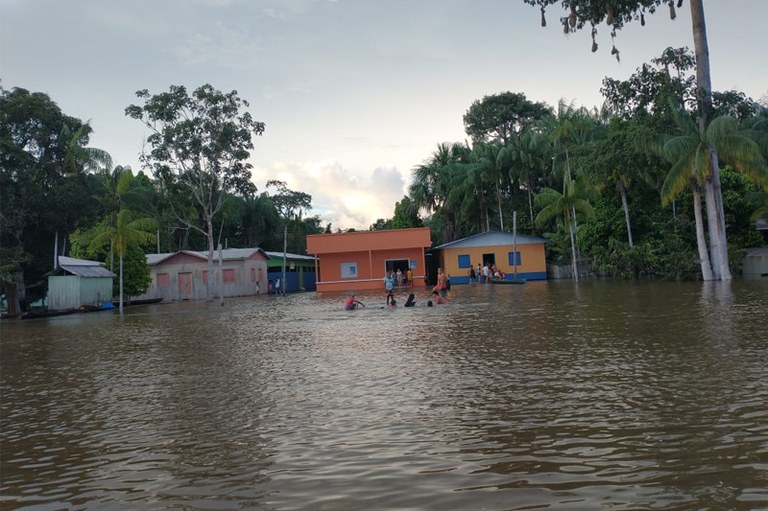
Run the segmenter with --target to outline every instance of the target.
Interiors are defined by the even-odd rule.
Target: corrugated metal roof
[[[264,252],[261,248],[258,247],[254,248],[231,248],[222,250],[222,260],[241,260],[250,258],[254,254],[258,252]],[[206,260],[208,257],[208,250],[204,251],[183,251],[186,253],[199,256]],[[219,254],[219,250],[214,250],[214,260],[218,260]]]
[[[176,254],[175,252],[173,253],[146,254],[147,264],[151,266],[159,263],[172,256]]]
[[[435,249],[472,247],[495,246],[505,246],[512,245],[514,241],[514,235],[512,232],[500,231],[487,231],[481,233],[435,247]],[[549,243],[548,239],[540,237],[522,234],[517,233],[517,245],[530,244]]]
[[[290,253],[286,253],[286,258],[288,259],[301,260],[305,260],[314,261],[316,257],[306,255],[302,255]],[[266,253],[270,259],[283,259],[283,252],[266,251]]]
[[[172,253],[150,254],[146,255],[148,265],[156,265],[175,255],[182,253],[197,257],[207,262],[208,255],[208,251],[196,251],[185,250]],[[231,248],[222,250],[222,260],[243,260],[252,257],[255,253],[260,252],[266,254],[260,247],[254,248]],[[219,254],[219,250],[214,250],[214,261],[218,260]]]
[[[60,267],[65,265],[70,266],[100,266],[103,264],[98,261],[84,260],[71,257],[63,256],[58,256],[58,263]]]
[[[59,269],[67,272],[73,275],[86,278],[93,277],[108,277],[113,278],[117,276],[114,273],[104,267],[98,266],[70,265],[60,265]]]
[[[101,262],[74,258],[65,256],[58,256],[58,267],[51,272],[53,275],[64,272],[81,277],[108,277],[113,278],[117,276],[114,273],[104,267]]]

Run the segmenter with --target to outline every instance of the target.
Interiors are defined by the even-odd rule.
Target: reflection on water
[[[738,281],[731,283],[538,282],[519,286],[455,286],[454,304],[425,308],[426,290],[416,308],[385,309],[383,292],[358,297],[369,305],[361,311],[342,311],[343,295],[264,296],[219,303],[188,303],[129,308],[124,318],[109,312],[1,324],[0,329],[0,508],[5,509],[216,509],[294,510],[311,509],[747,509],[768,508],[768,282]]]

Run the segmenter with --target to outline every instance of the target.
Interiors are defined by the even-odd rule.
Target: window
[[[251,278],[251,282],[255,282],[257,281],[256,276],[256,270],[255,268],[251,268],[250,271]]]
[[[230,284],[235,283],[235,270],[230,268],[231,269],[223,269],[223,283],[226,284]]]
[[[207,270],[203,270],[202,273],[202,277],[203,285],[207,285],[208,283],[208,272]]]
[[[341,262],[341,278],[357,278],[358,274],[358,267],[356,262]]]
[[[458,267],[461,268],[469,268],[472,266],[470,256],[468,255],[459,255],[458,258]]]
[[[512,266],[517,265],[517,266],[521,265],[521,257],[520,252],[509,252],[508,255],[508,262],[510,266]]]
[[[160,288],[165,288],[169,287],[169,274],[167,273],[158,273],[156,277],[157,285]]]

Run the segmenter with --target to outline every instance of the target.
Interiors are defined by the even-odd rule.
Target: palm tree
[[[456,214],[458,210],[458,201],[464,199],[464,194],[459,194],[454,190],[467,179],[470,150],[466,144],[452,144],[444,143],[439,145],[437,149],[429,159],[414,168],[413,173],[413,180],[409,190],[410,199],[429,215],[441,216],[446,221],[443,225],[443,238],[447,241],[454,239],[458,229]]]
[[[583,175],[574,180],[565,175],[563,181],[563,189],[562,193],[550,188],[543,188],[535,198],[535,203],[543,208],[535,218],[535,224],[540,227],[550,220],[559,217],[563,217],[565,222],[568,226],[571,244],[572,255],[573,275],[574,280],[578,281],[578,274],[575,233],[576,227],[576,214],[581,213],[590,218],[594,217],[594,210],[587,198],[589,190],[587,182]]]
[[[525,129],[507,145],[507,150],[511,152],[512,167],[510,172],[515,174],[518,180],[527,190],[531,224],[534,223],[533,203],[534,185],[543,175],[547,166],[549,155],[546,138],[543,134]]]
[[[473,163],[470,168],[478,171],[482,179],[485,183],[492,184],[495,189],[499,219],[499,226],[500,230],[504,231],[503,215],[502,190],[504,177],[509,177],[509,170],[510,166],[511,152],[506,150],[504,146],[497,142],[490,142],[486,143],[479,143],[474,146],[472,150],[472,155]]]
[[[679,110],[674,110],[673,114],[679,135],[666,138],[661,148],[661,153],[673,165],[662,185],[661,192],[662,203],[667,204],[676,197],[688,186],[692,187],[697,229],[697,241],[702,269],[702,279],[731,280],[726,247],[724,256],[722,244],[726,243],[725,236],[719,229],[721,221],[715,187],[712,182],[714,169],[719,166],[718,158],[728,162],[733,168],[754,182],[761,183],[765,178],[765,163],[756,142],[739,131],[736,120],[728,116],[721,116],[712,120],[702,133],[692,119]],[[710,240],[708,255],[704,235],[704,227],[701,209],[701,190],[704,191],[707,208],[707,228]]]
[[[90,172],[95,172],[103,168],[110,168],[112,164],[111,156],[105,151],[101,149],[89,147],[85,147],[92,129],[88,123],[85,123],[73,132],[68,126],[64,126],[58,136],[58,145],[63,154],[62,165],[63,172],[71,174],[83,171]]]
[[[135,178],[130,167],[117,165],[111,172],[106,169],[101,169],[99,173],[101,177],[104,193],[100,198],[106,217],[106,223],[112,227],[116,227],[118,214],[123,209],[129,209],[135,211],[147,211],[153,209],[150,200],[145,194],[149,191],[133,185]],[[114,271],[114,249],[110,247],[110,270]]]
[[[92,252],[108,244],[115,250],[119,258],[119,308],[121,315],[123,312],[123,259],[129,245],[137,244],[150,243],[155,240],[156,220],[146,217],[136,218],[136,213],[124,208],[119,211],[114,225],[104,223],[97,227],[97,232],[90,244],[89,248]]]
[[[595,126],[595,122],[584,108],[575,108],[572,103],[566,104],[562,99],[558,105],[556,115],[548,120],[548,130],[550,142],[557,148],[561,148],[564,151],[566,159],[566,170],[569,180],[573,174],[571,162],[571,152],[576,147],[585,144]]]

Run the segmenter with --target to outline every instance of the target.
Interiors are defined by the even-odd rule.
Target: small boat
[[[31,309],[23,313],[19,316],[21,320],[43,318],[65,315],[72,314],[78,310],[73,308],[61,309],[44,309],[40,308],[38,309]]]
[[[501,279],[493,278],[489,278],[490,283],[497,284],[526,284],[526,279],[519,278],[515,277],[505,278]]]
[[[128,300],[124,300],[123,306],[144,305],[159,303],[164,299],[161,296],[160,298],[140,299]],[[119,300],[117,301],[113,301],[112,303],[114,307],[119,307]]]

